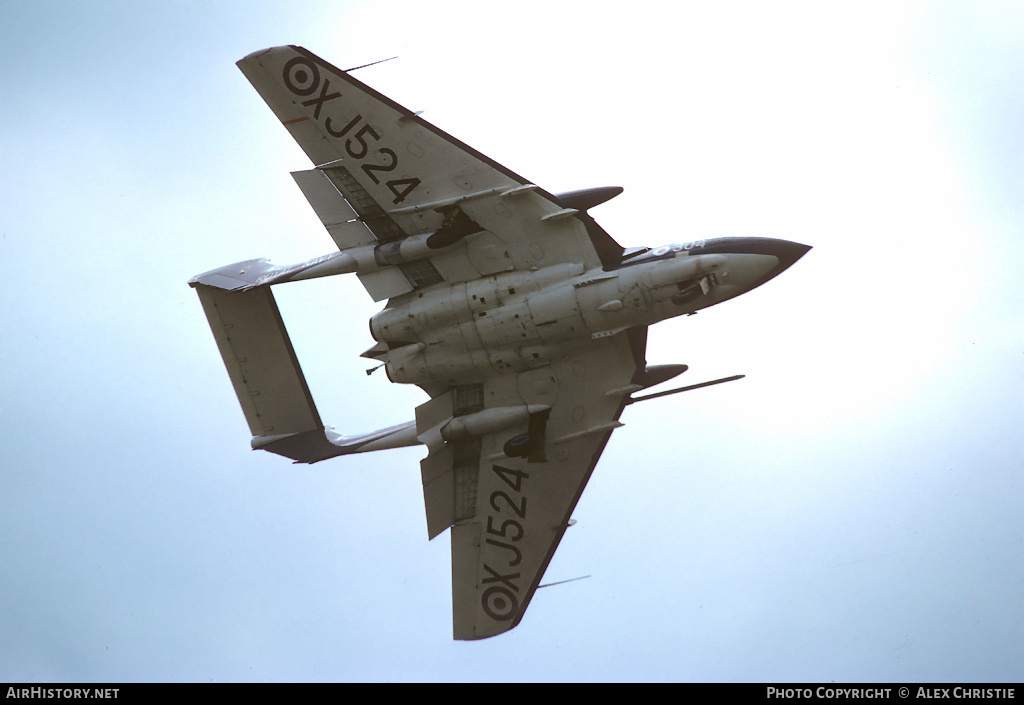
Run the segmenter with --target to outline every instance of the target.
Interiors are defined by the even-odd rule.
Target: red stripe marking
[[[297,123],[308,120],[310,118],[306,117],[301,117],[303,118],[298,118],[293,120],[282,122],[285,126]]]

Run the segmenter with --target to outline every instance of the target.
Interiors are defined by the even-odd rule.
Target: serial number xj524
[[[686,365],[646,365],[647,329],[651,324],[712,306],[756,288],[791,266],[810,249],[807,245],[770,238],[716,238],[650,248],[622,248],[587,212],[623,191],[609,186],[553,195],[493,161],[301,47],[285,46],[254,52],[237,64],[316,167],[291,174],[339,249],[296,266],[274,266],[264,259],[243,261],[198,275],[189,282],[197,291],[252,434],[252,446],[307,464],[343,455],[423,444],[428,455],[420,462],[429,538],[451,529],[454,639],[473,640],[505,633],[520,622],[571,519],[571,515],[626,404],[735,378],[727,378],[639,397],[633,394],[681,374]],[[411,422],[361,435],[344,436],[322,424],[270,289],[273,284],[354,272],[374,301],[388,302],[369,322],[375,344],[362,355],[381,362],[391,382],[417,385],[429,395]]]

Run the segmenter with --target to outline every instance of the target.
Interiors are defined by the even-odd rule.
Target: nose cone
[[[775,238],[755,238],[742,237],[738,238],[721,238],[707,240],[703,247],[691,249],[691,255],[714,254],[738,254],[767,255],[777,259],[777,264],[769,268],[748,286],[746,290],[755,288],[777,276],[791,266],[812,248],[803,244]]]
[[[766,239],[766,253],[775,257],[778,261],[778,265],[774,268],[759,282],[755,286],[765,283],[790,267],[811,249],[809,245],[778,239]]]

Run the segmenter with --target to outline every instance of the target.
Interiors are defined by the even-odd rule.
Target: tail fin
[[[329,441],[284,325],[270,287],[259,287],[244,291],[228,291],[217,287],[191,282],[198,294],[253,437],[251,446],[286,456],[298,462],[314,462],[342,454],[343,450]]]

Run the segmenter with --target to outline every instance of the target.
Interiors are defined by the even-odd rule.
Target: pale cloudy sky
[[[4,259],[0,392],[0,681],[381,680],[1020,681],[1024,659],[1024,433],[1024,70],[1024,11],[1018,3],[795,3],[15,2],[0,2],[0,254]],[[815,247],[792,270],[746,297],[651,330],[651,363],[687,362],[689,382],[745,372],[744,381],[629,407],[609,445],[546,578],[593,577],[539,592],[517,630],[481,643],[452,642],[448,538],[426,540],[416,448],[302,466],[248,450],[248,432],[188,277],[223,264],[264,255],[285,264],[329,252],[333,245],[287,173],[309,164],[233,63],[258,48],[299,43],[342,68],[399,55],[357,77],[549,191],[621,184],[626,192],[593,214],[626,247],[732,234],[782,237]],[[337,278],[277,287],[278,301],[324,420],[353,433],[408,420],[423,394],[365,374],[366,320],[377,309],[355,280]]]

